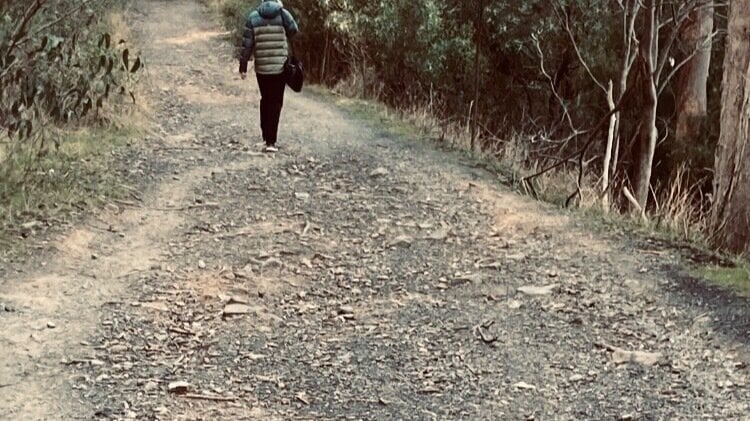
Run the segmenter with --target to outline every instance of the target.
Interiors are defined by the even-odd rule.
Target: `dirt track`
[[[396,137],[354,119],[322,99],[289,93],[281,132],[283,151],[274,157],[258,154],[256,86],[240,80],[221,32],[194,1],[141,1],[133,14],[134,26],[143,44],[160,135],[122,159],[132,179],[151,179],[140,203],[111,205],[55,243],[55,253],[44,267],[20,267],[0,283],[0,303],[15,311],[0,313],[0,419],[283,419],[750,419],[747,302],[669,279],[664,268],[676,262],[669,252],[631,241],[616,241],[586,232],[571,218],[506,191],[491,176],[460,157]],[[191,383],[186,395],[171,393],[167,387],[176,380]],[[224,313],[229,304],[246,314],[228,318]]]

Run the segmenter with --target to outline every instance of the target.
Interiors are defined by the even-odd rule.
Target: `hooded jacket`
[[[283,73],[285,63],[288,57],[288,40],[298,32],[298,26],[291,14],[287,11],[279,1],[271,0],[266,0],[250,13],[247,19],[243,35],[243,47],[240,59],[240,73],[246,73],[249,60],[254,56],[256,73],[263,75],[277,75]]]

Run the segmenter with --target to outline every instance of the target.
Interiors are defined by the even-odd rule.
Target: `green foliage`
[[[28,189],[34,184],[32,179],[15,177],[19,171],[28,173],[33,160],[19,157],[30,154],[45,156],[52,144],[59,150],[62,131],[81,125],[97,124],[106,121],[106,109],[113,111],[136,100],[132,88],[143,65],[141,58],[131,51],[124,40],[114,39],[104,19],[114,6],[107,0],[80,1],[76,0],[35,0],[27,2],[0,2],[0,82],[3,92],[0,102],[0,177],[6,183],[16,180],[16,189]],[[0,202],[8,201],[11,189],[0,190]]]
[[[731,290],[739,292],[745,296],[750,296],[750,266],[742,262],[735,267],[727,267],[713,266],[701,267],[696,270],[696,274],[702,278],[720,286],[730,288]]]
[[[4,93],[0,106],[0,125],[10,138],[27,139],[39,131],[37,125],[60,124],[78,121],[97,113],[118,94],[136,100],[129,87],[130,77],[141,69],[141,59],[130,52],[123,40],[114,40],[102,24],[102,16],[109,6],[105,0],[82,2],[71,0],[36,0],[31,2],[2,3],[0,14],[0,79]]]

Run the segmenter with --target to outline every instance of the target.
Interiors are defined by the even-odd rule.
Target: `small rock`
[[[129,350],[128,346],[121,344],[117,344],[119,345],[114,345],[109,347],[108,349],[109,353],[114,354],[124,353],[125,352]]]
[[[456,276],[451,283],[455,286],[466,284],[474,284],[476,285],[481,284],[484,280],[483,274],[473,274],[469,273],[464,275]]]
[[[176,394],[183,394],[188,392],[191,390],[192,386],[190,383],[182,381],[176,381],[168,384],[168,392]]]
[[[408,236],[405,235],[397,237],[389,244],[389,247],[409,247],[412,245],[413,239]]]
[[[375,178],[387,176],[390,172],[388,170],[382,167],[380,167],[369,173],[370,177]]]
[[[240,304],[234,303],[236,304],[230,304],[225,307],[223,311],[223,317],[229,317],[249,314],[251,312],[251,308],[244,304]]]
[[[514,388],[522,390],[535,390],[537,389],[536,386],[529,384],[525,382],[520,382],[513,385]]]
[[[234,271],[234,274],[236,278],[244,279],[248,279],[252,277],[254,274],[253,270],[252,265],[248,264],[241,269]]]
[[[570,376],[568,380],[573,383],[582,381],[585,377],[583,375],[579,374],[575,374],[571,376]]]
[[[294,197],[300,200],[306,200],[310,198],[310,194],[305,192],[296,192],[294,195],[296,196]]]
[[[229,298],[228,303],[229,304],[235,304],[248,305],[249,303],[249,299],[239,296],[233,296]]]
[[[512,300],[508,302],[508,308],[514,310],[520,309],[523,305],[523,304],[521,301],[517,300]]]
[[[155,301],[157,302],[147,302],[141,303],[141,307],[151,310],[156,311],[163,312],[167,312],[171,311],[167,303],[159,301]]]
[[[275,258],[269,258],[261,264],[261,268],[263,269],[271,267],[277,267],[279,268],[283,266],[283,262],[279,259]]]
[[[198,264],[198,268],[201,269],[206,269],[207,265],[206,265],[205,261],[201,260],[199,260]]]
[[[639,351],[627,351],[616,347],[612,355],[612,359],[615,364],[634,363],[646,366],[654,366],[663,360],[663,354],[659,353],[654,353]]]
[[[55,329],[56,327],[55,323],[51,322],[47,322],[47,328],[51,329]]]
[[[95,411],[94,414],[97,417],[102,417],[109,418],[113,415],[113,410],[110,408],[104,407],[106,408],[102,408]]]
[[[337,313],[340,315],[353,315],[354,313],[354,308],[351,306],[345,305],[341,305],[343,306],[340,306]]]
[[[429,235],[428,239],[435,241],[442,241],[447,239],[451,230],[448,228],[443,228],[438,230],[437,230]]]
[[[537,296],[550,295],[558,286],[556,283],[551,285],[543,286],[526,286],[518,288],[518,291],[526,295],[533,296]]]
[[[32,221],[30,222],[29,222],[21,224],[21,227],[25,230],[30,230],[36,227],[41,224],[37,221]]]

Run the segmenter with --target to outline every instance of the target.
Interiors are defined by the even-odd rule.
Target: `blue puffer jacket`
[[[255,61],[255,70],[257,74],[268,75],[277,75],[283,72],[284,64],[288,57],[288,40],[298,32],[298,26],[291,14],[287,11],[279,1],[273,0],[267,0],[260,3],[259,7],[251,12],[248,17],[243,35],[243,48],[240,60],[240,73],[246,73],[249,60],[254,57]]]

